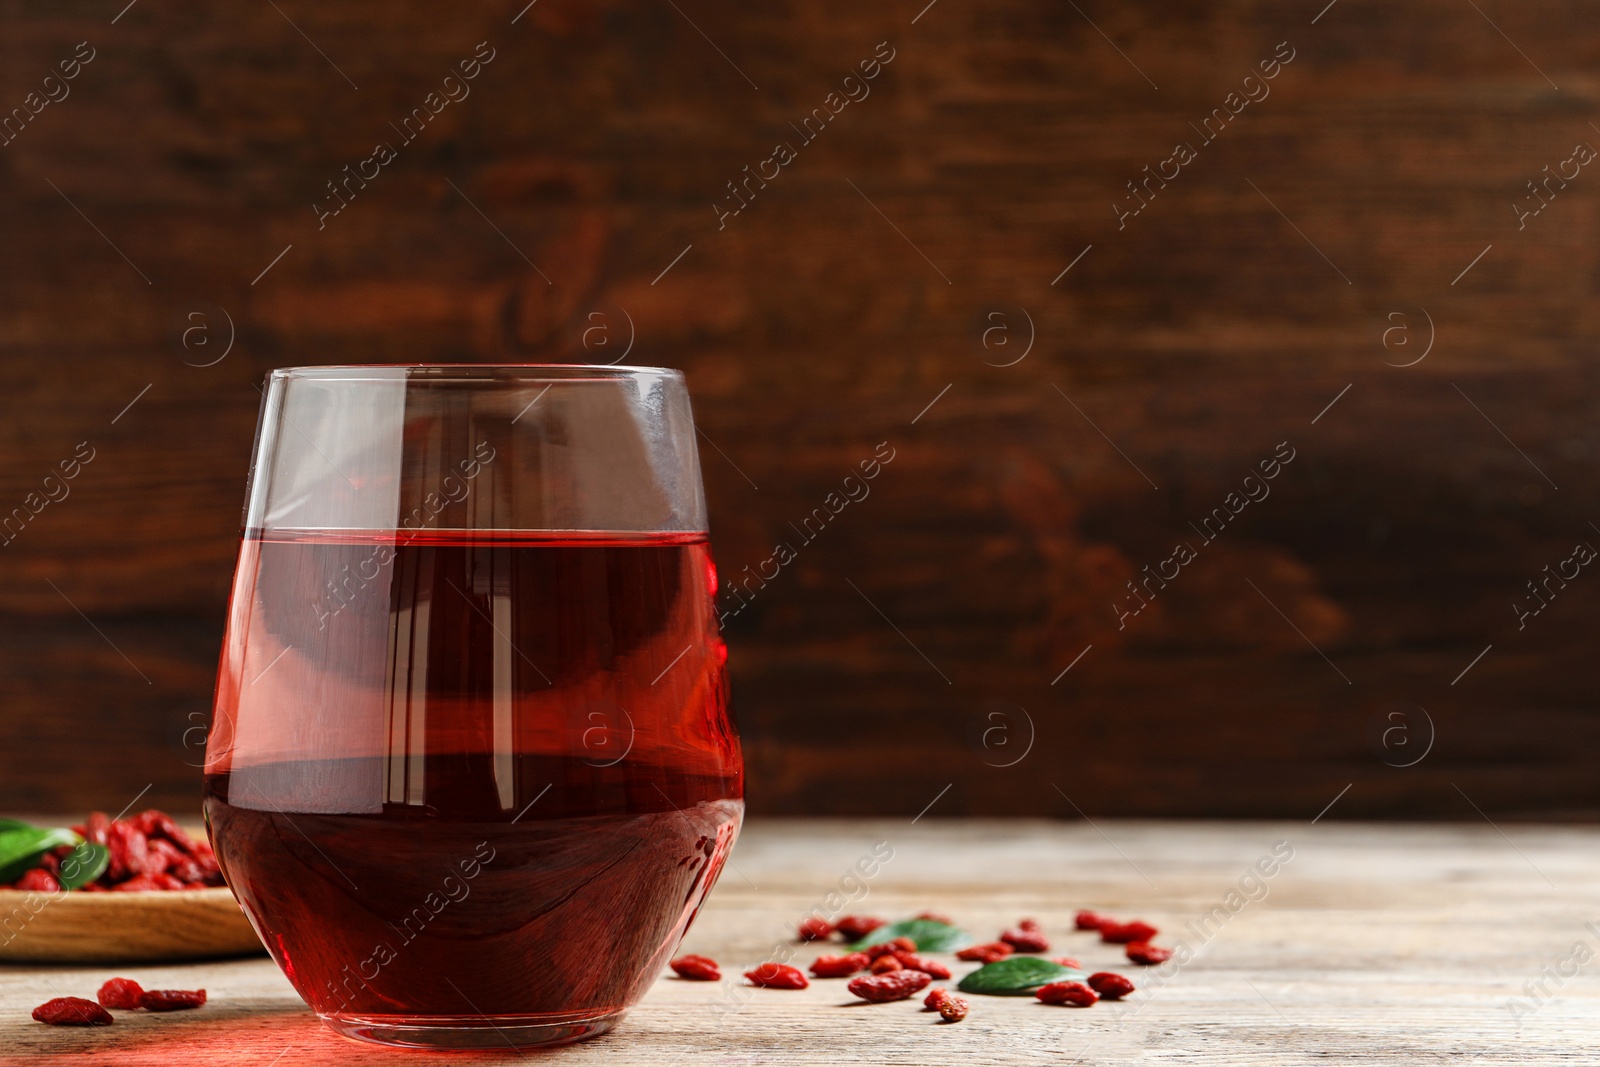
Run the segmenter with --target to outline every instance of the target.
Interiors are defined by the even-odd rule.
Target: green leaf
[[[106,870],[109,865],[109,849],[104,845],[85,841],[79,844],[75,850],[62,860],[60,873],[57,878],[65,889],[72,890],[78,889],[98,879]]]
[[[46,852],[63,845],[77,845],[82,839],[70,829],[60,828],[45,829],[25,825],[0,829],[0,884],[14,882],[27,871],[37,866],[39,858]]]
[[[919,952],[952,952],[972,944],[973,940],[967,932],[950,924],[924,919],[910,919],[881,926],[864,938],[849,947],[849,951],[860,951],[867,947],[891,941],[899,937],[910,937],[916,944]]]
[[[987,965],[965,976],[959,983],[959,989],[963,992],[978,994],[1026,996],[1042,985],[1061,980],[1080,980],[1086,976],[1084,971],[1071,968],[1035,956],[1013,956]]]

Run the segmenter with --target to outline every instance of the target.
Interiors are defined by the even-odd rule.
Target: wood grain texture
[[[231,892],[222,887],[200,890],[53,894],[0,890],[0,961],[44,963],[142,963],[255,955],[265,951]]]
[[[1095,827],[1034,822],[752,821],[684,946],[723,963],[723,986],[663,977],[612,1034],[540,1057],[551,1062],[668,1065],[722,1062],[974,1064],[1061,1062],[1269,1065],[1326,1061],[1357,1065],[1470,1061],[1482,1065],[1590,1063],[1600,1001],[1585,967],[1564,966],[1578,943],[1596,949],[1590,888],[1600,873],[1595,830],[1544,826],[1431,827],[1298,822],[1233,824],[1105,821]],[[984,937],[1028,914],[1042,920],[1056,952],[1078,956],[1089,968],[1125,970],[1142,988],[1126,1001],[1079,1010],[1045,1008],[1028,998],[973,997],[971,1016],[958,1026],[939,1025],[914,1002],[853,1007],[842,980],[818,980],[803,992],[746,990],[736,974],[783,946],[807,963],[820,949],[790,944],[794,924],[834,891],[854,896],[849,909],[892,917],[939,909]],[[203,1010],[160,1017],[121,1013],[112,1029],[86,1031],[46,1028],[27,1019],[30,1008],[50,996],[90,992],[114,970],[0,968],[0,1042],[16,1063],[78,1062],[85,1054],[119,1065],[380,1063],[454,1064],[453,1057],[354,1045],[323,1030],[270,961],[117,969],[147,986],[207,987],[211,999]],[[1182,968],[1133,969],[1091,935],[1067,932],[1080,905],[1146,919],[1163,928],[1163,941],[1189,943],[1196,957]],[[1283,841],[1293,854],[1272,877],[1245,886],[1253,900],[1215,917],[1249,870]],[[840,883],[857,859],[885,840],[895,853],[862,893]],[[510,1049],[482,1056],[491,1063],[517,1060]],[[1542,995],[1530,998],[1523,985],[1543,980]]]
[[[794,6],[554,0],[456,11],[410,1],[185,10],[76,4],[1,14],[0,114],[16,104],[85,39],[96,56],[0,155],[0,517],[86,440],[96,458],[0,552],[0,809],[116,809],[149,783],[154,804],[192,805],[262,373],[274,366],[328,361],[612,359],[581,341],[598,311],[621,344],[625,309],[636,333],[628,361],[683,367],[694,391],[716,550],[726,577],[757,567],[881,440],[898,450],[884,474],[729,623],[734,699],[748,749],[751,811],[913,815],[947,785],[938,813],[1312,815],[1345,783],[1358,783],[1329,817],[1590,817],[1600,810],[1592,626],[1600,582],[1581,576],[1522,627],[1510,605],[1595,528],[1598,178],[1585,169],[1519,225],[1534,180],[1596,134],[1600,29],[1575,0],[1323,4],[1030,2]],[[1112,605],[1285,440],[1297,459],[1125,629]],[[484,40],[496,51],[477,79],[320,229],[313,206]],[[716,204],[885,40],[895,55],[869,86],[720,229]],[[1283,41],[1295,57],[1210,143],[1196,129]],[[1414,767],[1373,746],[1396,706],[1432,717],[1433,747]],[[1182,140],[1198,155],[1119,227],[1115,205]]]

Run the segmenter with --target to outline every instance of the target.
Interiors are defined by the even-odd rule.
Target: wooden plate
[[[228,888],[207,888],[194,890],[50,894],[0,889],[0,961],[77,963],[100,962],[153,962],[204,959],[260,953],[265,950]]]

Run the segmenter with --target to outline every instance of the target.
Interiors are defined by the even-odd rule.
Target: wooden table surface
[[[663,978],[614,1032],[587,1043],[527,1057],[576,1064],[892,1064],[1135,1063],[1234,1064],[1595,1063],[1592,1043],[1600,1025],[1600,922],[1593,891],[1600,873],[1600,829],[1567,826],[1125,822],[754,821],[684,947],[723,961],[723,986]],[[248,1064],[510,1062],[514,1053],[434,1055],[350,1043],[323,1030],[270,961],[259,959],[151,968],[0,968],[0,1063]],[[1058,953],[1131,974],[1143,988],[1128,1000],[1083,1010],[1045,1007],[1028,998],[974,997],[966,1022],[940,1026],[914,1002],[875,1006],[855,1004],[840,981],[817,981],[806,991],[745,990],[737,974],[789,940],[796,919],[850,885],[845,874],[878,842],[889,842],[894,855],[847,910],[900,918],[924,909],[944,911],[985,940],[1023,915],[1041,919]],[[31,1008],[54,995],[89,995],[114,972],[156,987],[207,987],[211,1002],[200,1011],[162,1016],[120,1014],[113,1028],[47,1028],[28,1019]],[[1074,910],[1085,906],[1148,919],[1163,928],[1162,943],[1187,942],[1195,957],[1182,967],[1131,968],[1093,936],[1069,931]],[[1292,855],[1269,880],[1244,878],[1275,847]],[[804,963],[818,953],[813,946],[793,946]]]

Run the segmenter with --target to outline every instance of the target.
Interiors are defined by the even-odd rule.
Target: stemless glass
[[[572,366],[422,365],[274,370],[263,401],[207,753],[205,816],[226,879],[282,972],[327,1025],[346,1037],[421,1047],[531,1046],[576,1040],[609,1030],[651,983],[678,944],[720,871],[743,817],[743,764],[726,703],[725,667],[692,420],[682,374],[664,369]]]

